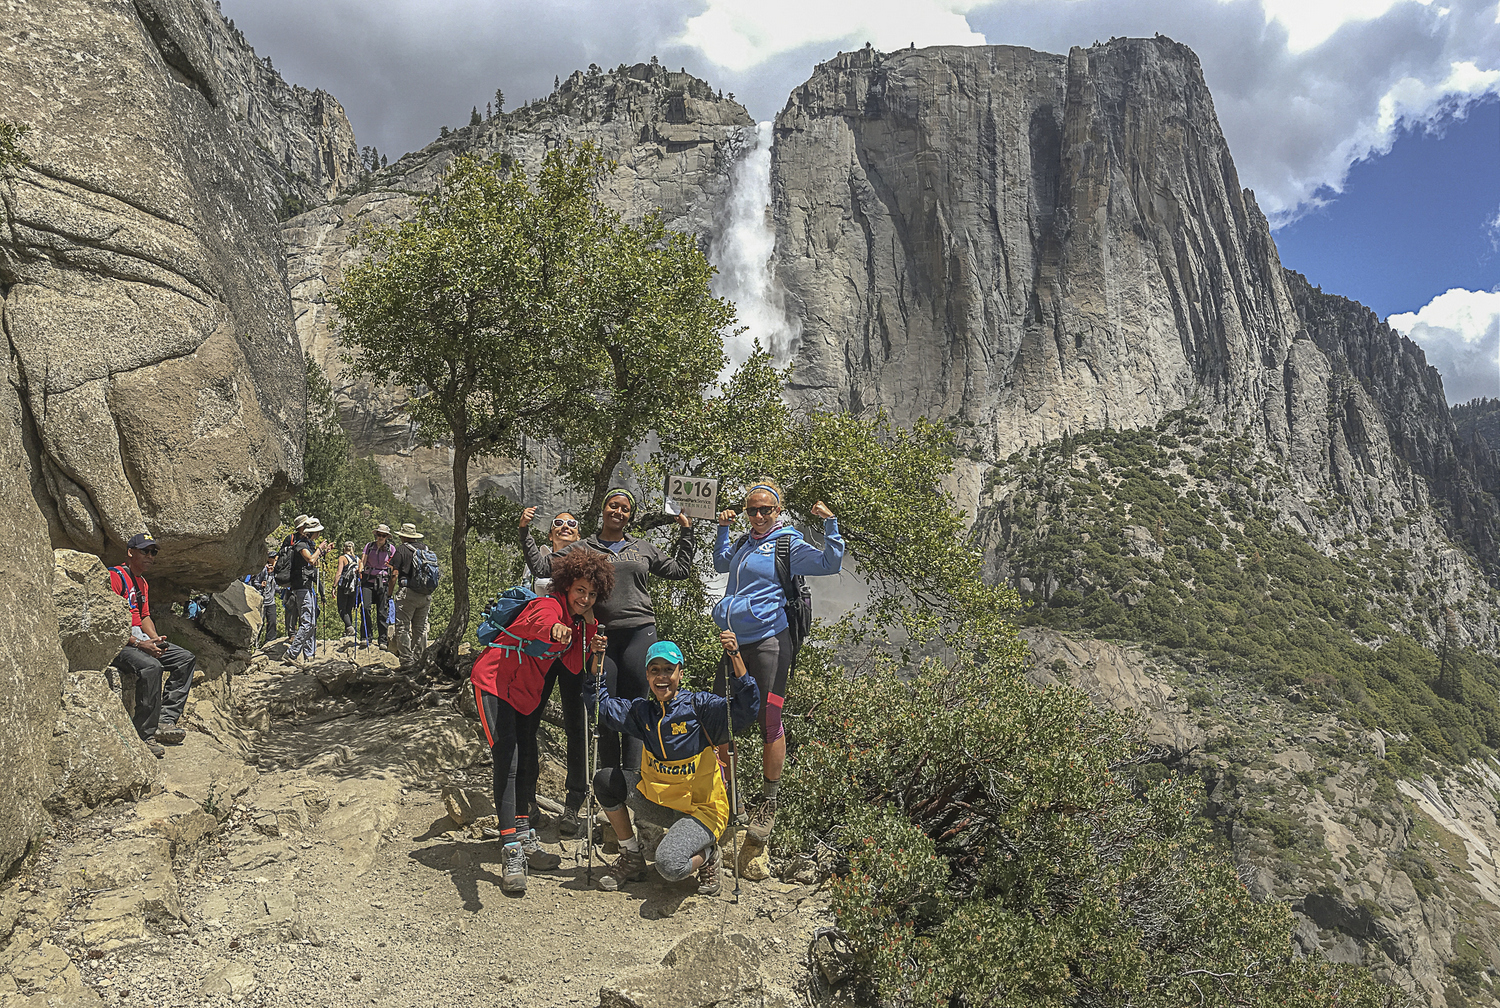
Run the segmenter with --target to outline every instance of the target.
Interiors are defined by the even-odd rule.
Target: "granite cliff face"
[[[921,415],[952,417],[970,460],[960,475],[960,502],[980,505],[979,477],[992,461],[1078,431],[1152,426],[1172,411],[1192,406],[1252,440],[1261,455],[1290,473],[1277,505],[1316,541],[1330,541],[1355,528],[1407,526],[1426,514],[1418,544],[1431,557],[1460,540],[1494,563],[1496,469],[1457,438],[1436,375],[1418,350],[1351,302],[1328,297],[1281,268],[1267,222],[1237,177],[1196,58],[1186,47],[1160,37],[1118,40],[1061,56],[1002,46],[849,53],[820,65],[777,117],[773,168],[777,274],[804,326],[791,390],[801,401],[857,411],[882,407],[905,423]],[[1321,523],[1306,502],[1330,494],[1349,501],[1347,520]],[[1486,580],[1472,563],[1445,575],[1458,596]]]
[[[417,445],[403,410],[405,392],[344,378],[328,293],[345,267],[361,254],[348,241],[361,226],[386,226],[409,214],[414,196],[432,191],[457,157],[501,155],[527,166],[536,166],[547,151],[569,141],[592,143],[619,165],[605,183],[604,200],[633,220],[660,207],[670,227],[698,234],[706,242],[729,186],[729,169],[739,149],[752,135],[752,119],[739,103],[720,97],[700,79],[652,64],[574,72],[548,98],[449,134],[418,152],[406,155],[356,191],[290,220],[282,228],[297,330],[304,352],[321,366],[335,389],[342,421],[359,450],[371,452],[386,482],[410,504],[451,519],[451,469],[445,448]],[[485,460],[470,466],[472,490],[502,488],[519,495],[519,470],[509,461]],[[548,463],[546,446],[537,446],[538,462]],[[547,492],[531,493],[527,499],[542,499]]]
[[[152,579],[158,608],[188,587],[216,588],[252,567],[281,500],[302,474],[303,360],[294,336],[275,229],[278,181],[264,171],[252,135],[284,137],[276,163],[310,170],[297,144],[323,130],[277,96],[269,69],[264,74],[212,7],[195,0],[17,0],[0,26],[0,89],[8,96],[0,118],[29,129],[19,144],[27,159],[0,171],[5,230],[0,238],[0,323],[6,339],[4,482],[7,524],[0,674],[7,700],[0,708],[0,755],[8,799],[0,810],[0,875],[22,854],[41,823],[40,805],[47,796],[46,750],[62,698],[65,665],[51,593],[53,548],[78,550],[118,563],[131,534],[149,530],[164,547]],[[329,122],[343,119],[335,104],[323,104]]]

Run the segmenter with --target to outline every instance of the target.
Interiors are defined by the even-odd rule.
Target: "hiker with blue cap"
[[[720,893],[722,859],[718,841],[729,825],[729,801],[716,747],[730,742],[732,726],[754,722],[760,708],[760,690],[747,675],[734,633],[722,632],[719,640],[734,671],[725,695],[682,689],[683,655],[676,643],[661,640],[648,649],[645,672],[650,696],[630,699],[610,696],[606,680],[596,683],[600,725],[639,740],[645,749],[639,773],[616,767],[603,767],[596,773],[592,787],[620,842],[621,855],[599,880],[601,889],[615,892],[625,883],[643,879],[647,861],[629,816],[667,830],[654,855],[657,872],[673,883],[697,872],[699,895],[712,896]]]

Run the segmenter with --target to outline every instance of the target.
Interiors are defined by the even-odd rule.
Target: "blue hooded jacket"
[[[778,538],[790,538],[790,567],[793,576],[818,576],[836,574],[841,568],[845,545],[839,533],[836,518],[826,518],[824,522],[825,545],[821,551],[810,545],[794,527],[781,526],[759,541],[751,538],[736,552],[727,526],[720,526],[714,550],[714,567],[717,572],[729,574],[725,595],[714,608],[713,617],[719,628],[733,631],[742,646],[776,635],[789,626],[785,608],[788,601],[775,569],[775,549]]]

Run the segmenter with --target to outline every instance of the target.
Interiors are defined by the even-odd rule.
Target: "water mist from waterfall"
[[[721,377],[726,377],[749,357],[757,338],[763,348],[771,352],[777,364],[784,364],[791,356],[801,329],[800,322],[787,316],[784,293],[774,280],[772,260],[776,235],[769,219],[772,122],[761,122],[756,129],[752,145],[742,153],[732,169],[725,222],[710,244],[710,258],[718,270],[711,287],[714,293],[735,303],[742,333],[726,340],[727,365]]]

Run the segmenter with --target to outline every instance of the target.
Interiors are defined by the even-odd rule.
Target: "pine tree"
[[[493,102],[487,103],[486,112],[486,120],[494,119]]]
[[[494,106],[496,114],[502,113],[504,108],[505,100],[502,89],[496,89],[495,96]]]
[[[560,78],[555,75],[554,80],[554,90],[559,89],[560,85]]]
[[[439,138],[447,138],[450,132],[449,128],[445,125],[440,127]]]

